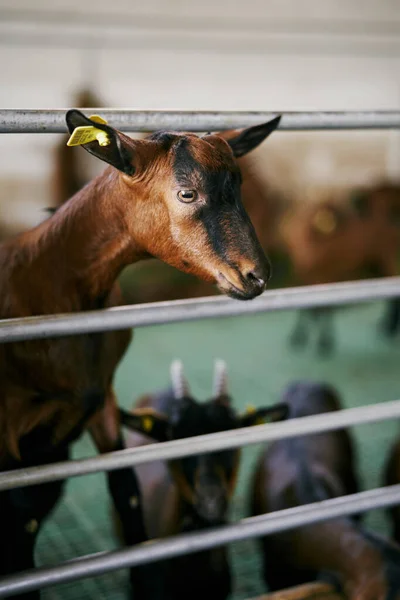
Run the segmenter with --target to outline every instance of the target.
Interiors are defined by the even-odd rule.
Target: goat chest
[[[120,331],[67,337],[58,339],[21,342],[0,345],[0,430],[3,434],[0,452],[0,459],[6,455],[18,455],[23,449],[26,456],[31,455],[33,447],[40,453],[53,446],[68,444],[80,435],[91,416],[103,406],[107,394],[111,386],[114,372],[128,345],[131,337],[130,331]]]

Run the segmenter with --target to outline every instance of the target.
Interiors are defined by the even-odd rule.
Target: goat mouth
[[[257,286],[252,286],[245,289],[240,289],[229,280],[220,271],[217,276],[217,285],[220,290],[227,295],[232,298],[245,301],[250,300],[261,294],[265,290]]]

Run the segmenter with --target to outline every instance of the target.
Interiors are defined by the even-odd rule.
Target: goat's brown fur
[[[395,600],[400,598],[400,548],[363,529],[355,519],[340,517],[267,536],[262,541],[264,560],[264,576],[269,586],[274,590],[312,581],[323,572],[337,579],[349,600]],[[261,514],[291,508],[356,492],[357,488],[352,440],[348,431],[340,430],[274,442],[261,456],[256,470],[252,491],[252,514]],[[302,382],[289,386],[282,399],[289,405],[289,417],[294,418],[334,411],[340,409],[340,402],[333,389],[325,385]]]
[[[279,227],[278,222],[285,205],[282,199],[266,186],[261,180],[251,158],[244,156],[237,160],[242,176],[242,199],[244,207],[248,213],[262,247],[265,252],[276,249],[277,244]],[[155,262],[146,264],[139,268],[147,274],[147,279],[152,278],[154,281],[137,289],[128,284],[127,298],[133,302],[144,302],[160,300],[170,300],[178,298],[196,296],[203,296],[218,293],[210,282],[198,279],[193,276],[179,276],[179,283],[174,280],[174,273],[168,265]],[[79,190],[90,180],[89,167],[87,163],[82,163],[81,150],[77,148],[67,148],[65,139],[58,149],[55,158],[55,171],[53,179],[54,189],[54,201],[57,207],[62,205],[71,195]],[[208,135],[204,139],[215,145],[215,151],[226,151],[226,140],[238,134],[235,130],[215,135]],[[193,149],[193,156],[211,167],[215,166],[210,162],[202,144]],[[100,106],[99,102],[92,102],[88,104],[90,96],[83,94],[79,101],[83,103],[78,106]],[[189,137],[196,143],[196,136]],[[155,268],[157,272],[152,277]]]
[[[80,191],[51,217],[34,229],[5,242],[0,248],[0,273],[2,293],[0,300],[0,317],[7,318],[45,314],[74,312],[115,305],[120,302],[119,291],[114,282],[124,266],[151,255],[207,280],[215,280],[215,273],[228,268],[210,246],[201,225],[194,217],[195,208],[178,202],[172,197],[177,186],[173,176],[173,155],[153,140],[141,140],[139,144],[121,134],[122,139],[135,155],[135,175],[128,176],[111,167]],[[82,394],[89,389],[109,390],[114,371],[129,342],[130,334],[126,332],[113,332],[102,335],[35,341],[4,345],[0,349],[1,398],[0,405],[1,456],[3,462],[7,455],[18,455],[18,440],[40,423],[49,423],[58,418],[53,430],[53,439],[55,443],[82,417]],[[234,172],[237,168],[227,143],[213,135],[206,141],[193,136],[186,136],[194,153],[215,171]],[[261,256],[261,248],[246,241],[243,256],[236,252],[238,248],[234,240],[226,240],[226,248],[232,247],[232,263],[241,259],[245,270],[248,262]],[[96,363],[87,356],[87,343],[98,346]],[[230,281],[240,285],[236,270],[228,267]],[[49,401],[38,403],[34,397],[39,394],[50,394]],[[218,150],[222,143],[226,156]],[[208,157],[215,149],[216,157]]]
[[[81,125],[106,129],[109,143],[103,148],[95,141],[84,144],[89,153],[112,165],[75,195],[48,219],[37,227],[5,242],[0,247],[0,319],[58,313],[71,313],[119,305],[122,300],[115,280],[126,265],[150,256],[158,257],[172,265],[214,282],[232,296],[249,299],[263,292],[269,273],[269,264],[259,245],[250,222],[241,204],[238,171],[234,158],[235,148],[213,135],[214,143],[190,135],[164,134],[135,141],[108,126],[93,122],[77,110],[67,112],[67,122],[70,132]],[[99,452],[121,450],[122,444],[116,401],[112,387],[114,372],[130,341],[130,331],[118,331],[0,345],[0,470],[67,459],[69,444],[88,427]],[[57,502],[63,488],[59,482],[50,482],[46,488],[33,488],[27,491],[12,490],[0,493],[0,525],[6,533],[7,557],[0,565],[0,576],[32,567],[35,540],[41,524]],[[138,482],[132,469],[122,469],[107,474],[109,489],[122,524],[125,543],[132,545],[146,540]],[[137,597],[160,598],[156,564],[131,569],[130,576]],[[278,125],[276,119],[272,124],[246,130],[237,136],[237,153],[252,149]],[[192,205],[182,201],[179,192],[183,190],[195,191]],[[37,523],[34,534],[30,534],[26,524],[33,516]],[[38,599],[38,592],[30,592],[29,600]],[[134,496],[139,499],[133,507],[128,500]],[[195,154],[204,162],[195,161]]]
[[[350,207],[328,202],[316,205],[300,206],[288,216],[283,231],[284,243],[292,263],[294,280],[300,284],[318,284],[357,279],[368,269],[374,267],[381,276],[392,276],[398,273],[397,257],[400,246],[400,225],[398,219],[394,218],[396,211],[400,212],[400,186],[383,183],[358,192],[363,195],[367,204],[367,212],[363,217]],[[320,226],[319,217],[323,212],[331,217],[333,227],[325,231]]]

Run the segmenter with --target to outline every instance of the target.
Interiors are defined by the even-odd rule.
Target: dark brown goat
[[[139,466],[137,472],[142,492],[145,521],[151,538],[156,538],[201,530],[226,523],[231,497],[234,492],[241,451],[233,449],[179,459],[167,463],[160,461]],[[193,398],[183,372],[182,362],[176,360],[171,366],[171,388],[155,394],[144,396],[135,405],[133,414],[122,413],[122,422],[135,429],[145,432],[146,436],[130,433],[125,442],[130,449],[150,442],[149,437],[158,441],[173,440],[253,425],[263,420],[280,420],[286,418],[287,410],[285,405],[277,405],[238,415],[232,406],[227,387],[226,367],[224,361],[216,361],[212,399],[201,404]],[[164,562],[165,589],[168,600],[205,600],[225,600],[231,592],[231,575],[226,547],[219,547],[197,553],[185,555]]]
[[[370,188],[353,190],[348,206],[327,202],[323,204],[308,206],[301,206],[288,217],[283,232],[284,244],[291,260],[295,285],[302,285],[330,283],[359,279],[366,276],[393,276],[399,274],[398,255],[400,248],[400,186],[383,182]],[[305,344],[309,336],[308,326],[313,320],[319,322],[320,332],[318,347],[321,353],[328,353],[333,349],[334,341],[332,325],[332,312],[327,306],[312,310],[299,310],[297,323],[291,337],[292,344],[299,347]],[[389,315],[382,326],[385,330],[397,327],[390,324],[394,319]]]
[[[394,485],[400,483],[400,439],[392,445],[385,469],[384,482],[385,485]],[[392,535],[398,544],[400,544],[400,506],[398,505],[388,509],[388,514],[392,523]]]
[[[400,548],[364,530],[356,519],[342,517],[306,526],[262,538],[264,574],[265,581],[272,590],[298,585],[312,580],[324,573],[338,582],[349,600],[395,600],[400,598]],[[276,441],[262,455],[256,470],[252,495],[252,512],[257,515],[303,505],[356,492],[358,487],[355,473],[353,445],[348,431],[342,430]],[[341,407],[336,391],[324,384],[300,382],[289,386],[281,399],[289,406],[289,419],[336,411]]]
[[[155,256],[183,270],[215,283],[230,296],[246,300],[255,297],[265,289],[270,267],[240,200],[240,174],[235,159],[256,147],[277,127],[279,119],[240,132],[228,143],[217,135],[199,136],[179,133],[158,133],[144,140],[133,140],[107,125],[91,120],[75,109],[66,114],[70,132],[82,126],[102,135],[102,146],[96,140],[85,143],[85,149],[111,166],[79,192],[48,219],[35,228],[0,245],[0,318],[75,312],[119,305],[121,300],[116,278],[125,265],[150,256]],[[0,465],[2,470],[50,462],[67,456],[69,445],[87,426],[99,451],[108,452],[122,447],[116,402],[112,384],[115,370],[130,341],[130,331],[103,333],[0,345]],[[19,490],[0,493],[0,515],[6,558],[0,565],[2,574],[32,566],[34,542],[41,522],[50,508],[43,505],[44,491],[30,487],[23,495]],[[131,507],[128,499],[133,495],[139,497],[137,483],[131,468],[109,474],[109,487],[124,528],[125,541],[131,545],[146,539],[141,516],[141,503]],[[143,597],[157,579],[148,575],[150,566],[133,569],[139,598]],[[48,483],[46,495],[56,501],[60,486]]]
[[[293,265],[293,276],[297,283],[303,285],[329,283],[357,279],[367,269],[372,267],[382,276],[392,276],[398,273],[397,257],[400,246],[400,186],[388,184],[379,184],[369,189],[353,191],[351,200],[352,206],[347,207],[328,203],[321,205],[299,207],[288,220],[285,229],[284,239]]]

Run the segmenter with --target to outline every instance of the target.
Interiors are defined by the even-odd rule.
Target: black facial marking
[[[173,167],[175,178],[179,186],[196,189],[202,197],[206,199],[206,203],[199,206],[194,218],[202,222],[208,235],[209,242],[214,253],[220,257],[223,261],[235,267],[229,260],[228,256],[230,243],[236,246],[238,241],[241,237],[242,247],[250,246],[255,237],[250,220],[241,202],[241,174],[239,168],[232,170],[225,169],[213,170],[202,167],[193,157],[188,146],[188,139],[183,137],[174,146],[175,158]]]
[[[176,401],[170,412],[173,413],[173,418],[169,414],[169,419],[172,425],[172,438],[176,439],[217,432],[235,428],[237,424],[234,411],[230,406],[212,400],[204,403],[199,403],[191,398],[185,398]]]
[[[239,168],[233,164],[230,171],[222,166],[215,169],[208,169],[196,161],[190,151],[189,142],[189,138],[183,136],[176,140],[173,149],[175,155],[173,167],[175,178],[178,184],[183,186],[191,185],[197,188],[199,192],[210,197],[211,200],[218,197],[219,188],[223,187],[228,180],[233,184],[240,185],[241,177]]]
[[[147,139],[154,141],[159,143],[165,151],[169,151],[176,140],[177,136],[176,134],[169,132],[162,131],[158,131],[150,135]]]
[[[230,178],[223,181],[216,182],[215,188],[217,191],[215,201],[210,203],[209,207],[199,210],[197,217],[201,220],[207,232],[209,242],[214,253],[234,269],[238,266],[231,260],[229,253],[230,249],[240,247],[245,254],[247,250],[251,256],[252,250],[252,246],[257,239],[256,235],[250,220],[241,202],[240,193],[240,183],[234,184]]]
[[[174,174],[177,183],[183,187],[192,187],[201,185],[204,185],[205,173],[204,171],[193,157],[188,147],[188,138],[182,136],[174,146],[174,162],[173,166]]]
[[[178,405],[174,407],[174,422],[171,428],[171,440],[179,439],[234,429],[238,426],[233,409],[228,405],[224,405],[213,400],[205,403],[199,403],[190,398],[185,398],[182,403],[178,401]],[[213,464],[223,469],[228,478],[231,476],[235,461],[236,452],[228,450],[219,452],[211,453],[209,457]],[[193,486],[199,461],[203,460],[202,455],[184,458],[178,461],[186,480]]]

